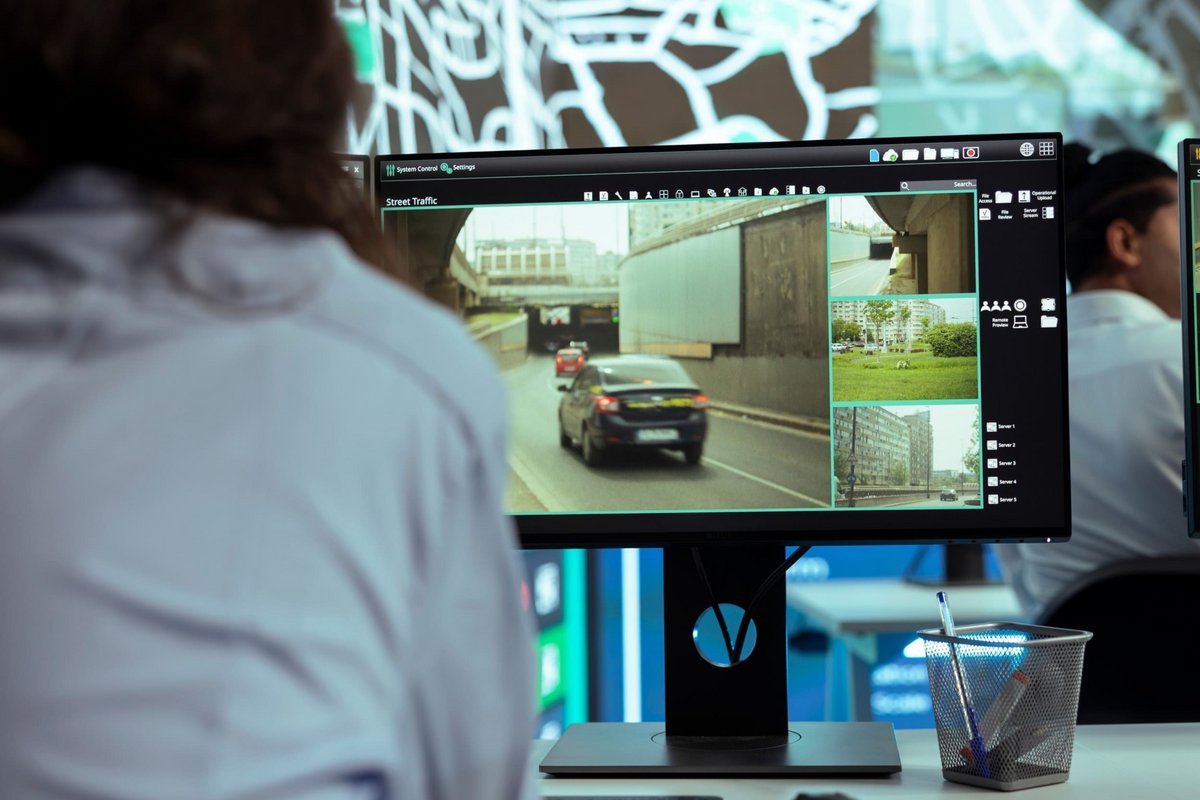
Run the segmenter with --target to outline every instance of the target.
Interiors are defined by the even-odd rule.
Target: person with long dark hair
[[[521,603],[512,529],[501,508],[506,476],[504,391],[494,369],[453,317],[382,274],[387,258],[375,221],[333,156],[354,86],[351,53],[327,1],[0,0],[0,797],[16,800],[213,798],[317,800],[522,797],[533,791],[527,763],[535,711],[532,629]]]
[[[1186,536],[1179,468],[1184,455],[1184,409],[1178,204],[1175,171],[1151,154],[1125,148],[1097,158],[1087,146],[1071,143],[1064,148],[1065,178],[1066,268],[1072,291],[1067,300],[1072,530],[1071,541],[1059,545],[1027,544],[998,546],[998,554],[1024,608],[1034,620],[1078,580],[1103,566],[1143,557],[1200,554],[1200,547]]]

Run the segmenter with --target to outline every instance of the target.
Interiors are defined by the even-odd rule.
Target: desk
[[[1128,800],[1132,798],[1153,798],[1157,800],[1195,800],[1200,779],[1200,723],[1164,725],[1129,725],[1081,726],[1077,733],[1070,777],[1066,783],[1024,790],[1011,796],[1026,800]],[[790,800],[800,791],[817,794],[841,791],[855,800],[925,800],[932,797],[981,798],[1006,794],[943,781],[936,737],[933,729],[897,731],[897,739],[903,767],[902,773],[885,779],[764,779],[760,778],[676,779],[557,778],[543,777],[539,785],[545,799],[572,795],[667,794],[715,795],[727,800]],[[553,742],[541,739],[534,744],[534,769]]]
[[[878,634],[898,632],[913,633],[919,629],[940,627],[934,588],[894,579],[844,580],[815,583],[788,583],[787,600],[790,607],[803,613],[810,623],[831,636],[831,643],[827,663],[826,718],[836,720],[872,720],[869,683],[871,669],[878,661]],[[1021,621],[1023,616],[1014,592],[1005,584],[947,587],[956,624],[964,625],[1001,621]],[[841,675],[850,683],[846,691],[836,691]]]

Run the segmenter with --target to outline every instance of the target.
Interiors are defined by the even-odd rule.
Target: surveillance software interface
[[[824,509],[844,518],[879,510],[972,511],[981,526],[1060,525],[1065,507],[1064,285],[1061,260],[1060,140],[1054,134],[990,138],[854,142],[774,146],[391,156],[376,158],[376,197],[384,227],[417,273],[443,275],[458,288],[452,303],[467,310],[472,331],[496,353],[509,394],[512,479],[507,510],[521,514]]]

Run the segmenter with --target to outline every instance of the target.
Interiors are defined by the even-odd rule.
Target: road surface
[[[880,294],[886,287],[889,276],[890,259],[859,259],[852,261],[842,262],[832,266],[830,277],[831,294],[835,296],[867,296]]]

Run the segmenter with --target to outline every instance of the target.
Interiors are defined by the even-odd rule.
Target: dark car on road
[[[569,386],[560,386],[559,390],[565,392],[558,410],[560,443],[563,448],[581,447],[585,463],[592,467],[600,463],[605,452],[625,448],[654,447],[681,451],[688,464],[698,464],[701,460],[706,433],[709,399],[678,362],[663,356],[619,356],[592,359]]]
[[[958,501],[958,496],[957,492],[954,488],[946,487],[941,490],[940,497],[940,501]]]
[[[576,376],[583,368],[586,361],[586,355],[579,348],[564,348],[557,351],[555,357],[555,374],[557,378],[566,375]]]

